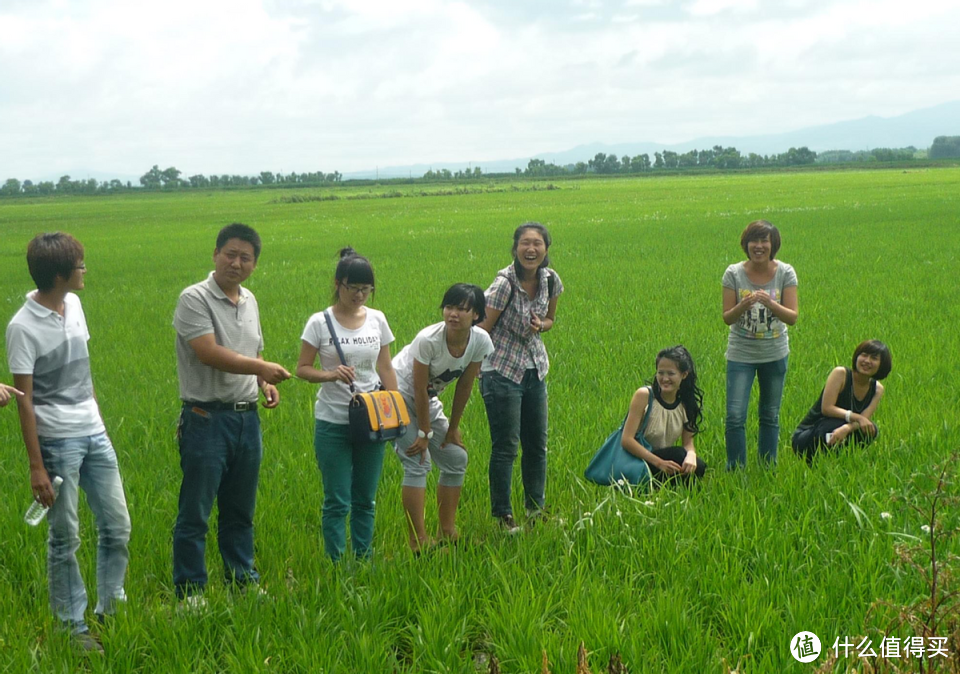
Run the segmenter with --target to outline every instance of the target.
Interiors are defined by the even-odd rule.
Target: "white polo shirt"
[[[27,295],[26,301],[7,326],[6,345],[9,369],[12,374],[33,375],[33,402],[38,436],[53,438],[83,437],[103,433],[105,430],[93,392],[87,343],[90,337],[80,301],[76,294],[69,293],[64,297],[64,316],[37,303],[33,291]]]

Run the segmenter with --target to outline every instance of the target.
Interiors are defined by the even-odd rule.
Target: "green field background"
[[[958,445],[960,169],[565,181],[489,184],[487,193],[440,195],[440,186],[126,194],[108,197],[0,200],[0,307],[6,324],[32,287],[25,263],[25,244],[39,231],[68,230],[86,245],[87,285],[81,295],[91,333],[90,352],[98,400],[120,459],[133,525],[126,608],[99,630],[107,657],[82,657],[56,628],[47,608],[45,524],[31,530],[21,520],[30,498],[27,464],[14,408],[0,411],[0,528],[0,667],[9,671],[214,672],[471,672],[495,654],[504,672],[539,672],[544,650],[554,672],[574,672],[578,643],[584,642],[595,672],[618,650],[633,672],[723,672],[724,661],[742,672],[811,671],[790,658],[789,639],[800,630],[814,630],[828,648],[837,636],[877,634],[887,622],[873,602],[915,603],[926,588],[918,574],[895,565],[897,543],[917,542],[923,519],[907,505],[919,497],[910,477],[943,462]],[[312,449],[314,386],[294,379],[281,385],[281,407],[263,412],[264,454],[256,520],[257,560],[269,598],[234,596],[221,585],[213,524],[208,546],[210,612],[202,616],[177,612],[171,588],[171,544],[180,476],[175,436],[178,402],[172,315],[180,290],[209,273],[217,229],[233,220],[251,224],[263,237],[263,253],[248,286],[260,301],[266,356],[294,370],[304,323],[329,304],[337,250],[348,243],[372,260],[377,276],[373,306],[384,311],[397,338],[394,354],[424,326],[439,321],[442,292],[455,281],[486,286],[509,261],[512,231],[528,219],[543,222],[552,232],[551,262],[565,283],[554,329],[544,337],[551,358],[548,498],[552,521],[519,537],[502,537],[489,516],[486,472],[490,441],[481,398],[476,391],[464,416],[463,435],[471,457],[459,519],[463,545],[416,559],[407,550],[400,498],[401,466],[388,450],[378,498],[375,560],[334,567],[324,555],[319,529],[322,491]],[[770,219],[783,233],[779,257],[795,267],[799,281],[799,321],[789,330],[791,353],[781,415],[780,462],[774,471],[756,465],[756,404],[748,417],[748,470],[724,473],[723,426],[726,328],[721,318],[721,277],[726,266],[743,258],[738,239],[747,222]],[[698,490],[667,489],[651,494],[619,493],[584,482],[581,472],[595,449],[622,418],[634,390],[653,375],[656,351],[681,342],[693,353],[705,397],[704,420],[696,448],[712,469]],[[885,340],[893,352],[893,369],[876,419],[882,435],[869,449],[827,457],[810,470],[789,450],[789,437],[835,364],[848,364],[855,344],[867,337]],[[79,557],[94,605],[95,527],[84,507]],[[284,203],[279,197],[334,195],[337,200]],[[517,464],[513,502],[523,512]]]

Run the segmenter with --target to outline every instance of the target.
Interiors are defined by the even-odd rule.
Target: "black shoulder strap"
[[[553,297],[555,286],[555,275],[552,270],[547,269],[548,285],[548,301]],[[513,301],[516,290],[514,283],[510,283],[510,291],[507,302],[505,303],[504,307],[501,311],[501,315],[510,305]],[[509,283],[509,278],[505,276],[502,278],[507,278]],[[498,323],[499,321],[499,315],[498,317]]]
[[[342,349],[330,315],[327,309],[323,313],[332,341],[335,347],[341,362],[345,367],[347,365]],[[354,386],[351,382],[350,387],[351,393],[355,390]]]
[[[510,291],[507,302],[505,303],[503,308],[497,318],[497,320],[491,328],[491,333],[496,326],[500,321],[504,313],[513,301],[515,292],[515,286],[506,275],[497,273],[499,274],[496,276],[506,279],[510,287]]]

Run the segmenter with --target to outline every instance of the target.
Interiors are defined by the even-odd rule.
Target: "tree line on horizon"
[[[636,174],[657,171],[679,171],[693,169],[729,170],[845,163],[900,162],[922,159],[960,158],[960,136],[938,136],[926,153],[912,146],[904,148],[877,148],[867,151],[834,150],[818,153],[806,147],[792,148],[781,154],[762,155],[755,153],[742,154],[737,148],[717,145],[712,148],[681,153],[666,150],[654,153],[653,160],[647,152],[633,156],[599,153],[589,160],[561,166],[541,159],[530,159],[525,170],[517,167],[513,173],[483,173],[481,167],[452,171],[448,169],[429,170],[421,177],[411,181],[463,180],[511,176],[544,177],[595,174]],[[134,186],[131,181],[86,179],[74,180],[68,175],[61,176],[58,182],[8,179],[0,187],[0,197],[27,195],[76,194],[101,194],[132,190],[210,189],[262,186],[321,186],[342,184],[343,177],[340,171],[292,173],[264,171],[252,176],[223,174],[206,176],[202,174],[182,178],[182,171],[172,167],[161,170],[157,164],[139,178],[139,186]]]

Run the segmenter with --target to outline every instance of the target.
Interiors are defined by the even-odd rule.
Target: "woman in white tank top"
[[[693,441],[702,415],[702,392],[697,385],[697,376],[692,358],[685,347],[678,345],[659,352],[656,359],[657,373],[652,386],[642,387],[635,392],[623,428],[621,444],[624,450],[646,462],[652,478],[659,482],[678,477],[684,481],[702,477],[707,466],[696,454]],[[643,435],[647,447],[635,438],[648,413]],[[680,440],[681,445],[674,446]]]

